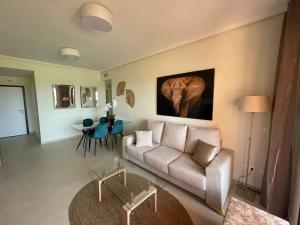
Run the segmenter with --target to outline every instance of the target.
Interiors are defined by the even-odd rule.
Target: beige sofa
[[[160,121],[154,121],[148,120],[148,129],[153,130],[153,147],[136,147],[133,135],[123,137],[122,144],[122,156],[126,159],[173,183],[186,190],[206,200],[207,204],[214,209],[223,214],[223,208],[230,186],[232,179],[232,174],[233,156],[232,151],[220,149],[220,130],[216,128],[197,127]],[[219,151],[216,156],[206,168],[203,168],[192,159],[193,150],[196,144],[198,139],[207,143],[218,147]]]

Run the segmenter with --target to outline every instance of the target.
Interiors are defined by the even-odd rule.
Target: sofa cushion
[[[147,128],[148,130],[152,130],[152,133],[153,143],[161,143],[161,139],[164,127],[164,123],[165,122],[161,121],[148,120],[147,123]]]
[[[152,150],[160,145],[154,143],[153,146],[154,147],[145,146],[147,147],[136,147],[136,145],[134,144],[127,146],[127,151],[128,155],[129,155],[141,161],[144,161],[144,153],[145,153]]]
[[[156,148],[155,149],[144,154],[144,160],[148,165],[152,166],[157,169],[158,169],[163,172],[168,173],[168,164],[175,160],[177,158],[182,154],[182,152],[168,147],[162,146],[160,146]]]
[[[181,124],[165,123],[164,131],[163,132],[162,141],[161,145],[179,150],[180,151],[184,152],[186,139],[187,130],[188,126],[186,125]]]
[[[220,150],[220,135],[221,137],[220,130],[217,128],[197,127],[189,126],[187,134],[187,138],[185,148],[185,152],[193,154],[196,146],[199,139],[204,142],[206,143],[217,147],[217,152],[221,151]]]
[[[204,169],[198,164],[192,160],[191,155],[189,154],[184,153],[177,159],[171,163],[169,165],[169,175],[192,186],[196,188],[200,189],[204,191],[206,190],[206,178]]]

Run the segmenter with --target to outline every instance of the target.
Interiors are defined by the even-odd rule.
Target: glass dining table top
[[[92,126],[84,127],[82,123],[78,123],[70,125],[73,126],[71,127],[78,131],[82,131],[86,130],[93,129],[99,124],[99,120],[96,120],[94,121]],[[122,120],[124,124],[128,124],[132,122],[126,119],[120,118],[117,117],[115,120],[115,121],[118,120]]]
[[[72,128],[77,129],[75,130],[81,131],[85,130],[94,129],[99,123],[99,121],[95,121],[94,120],[93,125],[86,127],[84,127],[82,123],[74,124],[73,123]]]

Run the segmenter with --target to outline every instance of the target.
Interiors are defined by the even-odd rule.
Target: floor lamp
[[[251,149],[252,139],[252,131],[253,125],[254,113],[263,113],[270,112],[271,110],[270,106],[269,97],[267,96],[244,96],[241,100],[240,106],[240,110],[244,112],[251,113],[251,118],[250,135],[248,139],[249,143],[248,144],[247,159],[247,163],[246,167],[247,167],[246,173],[244,177],[246,178],[245,184],[242,188],[238,188],[237,190],[237,194],[247,199],[248,200],[253,201],[255,197],[254,193],[253,192],[249,190],[248,184],[249,170],[249,166]]]

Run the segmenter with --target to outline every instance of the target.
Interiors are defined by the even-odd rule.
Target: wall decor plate
[[[124,95],[125,93],[125,85],[126,85],[125,81],[120,81],[117,86],[116,93],[117,96]]]
[[[134,107],[135,101],[135,96],[134,92],[130,89],[126,89],[126,103],[132,108]]]

